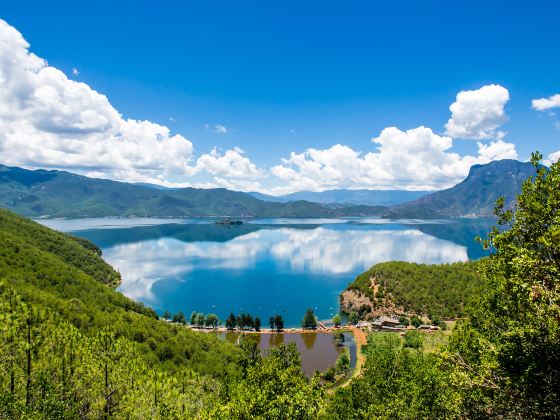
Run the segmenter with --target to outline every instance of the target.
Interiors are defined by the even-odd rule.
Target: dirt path
[[[353,372],[352,376],[341,383],[335,383],[334,385],[327,389],[327,392],[332,393],[338,388],[343,387],[347,387],[352,381],[354,379],[361,376],[363,367],[365,362],[365,357],[361,350],[363,345],[367,344],[367,335],[362,329],[355,327],[351,327],[347,330],[353,333],[356,347],[356,365]]]

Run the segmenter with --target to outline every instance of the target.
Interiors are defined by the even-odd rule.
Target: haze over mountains
[[[62,171],[30,170],[0,165],[0,206],[24,215],[34,217],[94,217],[117,216],[178,217],[226,216],[241,217],[319,217],[374,216],[397,218],[434,218],[492,216],[495,200],[503,194],[506,199],[506,206],[511,206],[524,180],[535,173],[533,165],[513,160],[502,160],[483,165],[473,165],[467,178],[454,187],[433,193],[402,191],[333,190],[320,193],[301,192],[278,198],[287,201],[279,202],[263,194],[237,192],[224,189],[206,189],[186,188],[174,190],[158,189],[153,187],[85,177]],[[317,202],[300,200],[305,197]],[[407,198],[416,200],[404,202]]]
[[[319,192],[303,191],[279,196],[275,196],[254,192],[247,193],[262,200],[277,202],[286,202],[302,200],[325,204],[338,205],[356,205],[379,206],[389,206],[399,204],[417,199],[430,193],[430,191],[381,190],[377,190],[359,189],[355,190],[345,189],[336,189]]]

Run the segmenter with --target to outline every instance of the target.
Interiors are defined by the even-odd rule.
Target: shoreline
[[[314,329],[292,328],[279,331],[269,329],[262,329],[258,331],[252,330],[241,330],[237,329],[229,330],[225,327],[211,328],[199,328],[185,325],[185,327],[190,329],[194,331],[206,333],[217,332],[226,333],[230,332],[234,333],[251,334],[288,334],[292,333],[297,334],[305,334],[309,333],[324,334],[331,334],[335,331],[350,332],[354,329],[350,327],[326,327]]]

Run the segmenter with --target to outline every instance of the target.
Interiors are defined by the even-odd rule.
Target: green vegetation
[[[343,373],[347,372],[350,368],[350,357],[348,353],[348,349],[344,349],[344,350],[339,356],[337,360],[335,365],[335,369],[337,373]]]
[[[232,332],[236,327],[241,331],[250,330],[260,331],[261,325],[261,321],[259,317],[254,318],[249,314],[242,313],[236,316],[231,312],[225,322],[226,329]]]
[[[279,332],[283,331],[284,327],[284,321],[281,315],[278,314],[270,317],[269,320],[270,329]]]
[[[404,347],[409,348],[417,349],[421,349],[423,344],[423,341],[421,333],[415,330],[409,330],[411,331],[406,331],[404,337]]]
[[[366,361],[361,377],[353,379],[348,387],[338,389],[328,404],[326,418],[333,419],[363,419],[376,418],[387,419],[452,418],[457,417],[458,398],[454,390],[449,386],[450,370],[433,355],[424,353],[419,350],[404,348],[401,340],[396,334],[376,333],[369,336],[367,345],[363,350],[366,354]]]
[[[310,419],[317,418],[324,401],[324,395],[316,377],[310,383],[305,377],[301,370],[301,362],[299,354],[294,343],[290,344],[272,348],[268,357],[262,358],[256,354],[248,360],[244,378],[231,388],[229,401],[224,405],[213,410],[208,418],[217,419]]]
[[[369,270],[361,274],[348,286],[348,290],[357,290],[367,296],[378,306],[395,306],[402,309],[406,313],[426,314],[431,317],[448,318],[454,318],[463,316],[465,303],[475,292],[476,288],[481,284],[480,277],[477,273],[478,262],[473,262],[433,265],[411,263],[405,262],[387,262],[375,265]],[[372,288],[372,277],[378,287],[376,294]]]
[[[317,327],[317,320],[315,315],[312,309],[308,308],[304,316],[301,324],[302,328],[307,329],[316,329]]]
[[[482,263],[481,270],[484,281],[481,291],[475,295],[469,309],[469,317],[456,323],[445,357],[457,367],[454,377],[465,397],[465,415],[471,417],[498,416],[504,418],[560,418],[560,412],[560,201],[560,163],[555,163],[549,171],[537,165],[541,156],[535,153],[531,159],[539,171],[535,178],[524,183],[515,212],[505,208],[503,200],[498,201],[497,210],[500,225],[509,227],[505,230],[494,229],[482,243],[493,250],[493,254]]]
[[[334,315],[332,320],[335,327],[338,328],[341,324],[342,320],[341,319],[340,313],[339,315],[338,313]]]
[[[339,330],[337,330],[333,332],[333,337],[335,341],[335,342],[338,346],[342,346],[345,340],[345,337],[343,332]]]

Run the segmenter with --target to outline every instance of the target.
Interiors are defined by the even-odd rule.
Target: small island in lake
[[[225,217],[225,218],[218,220],[215,221],[215,224],[226,225],[242,225],[243,223],[243,221],[239,220],[233,220],[229,217]]]

